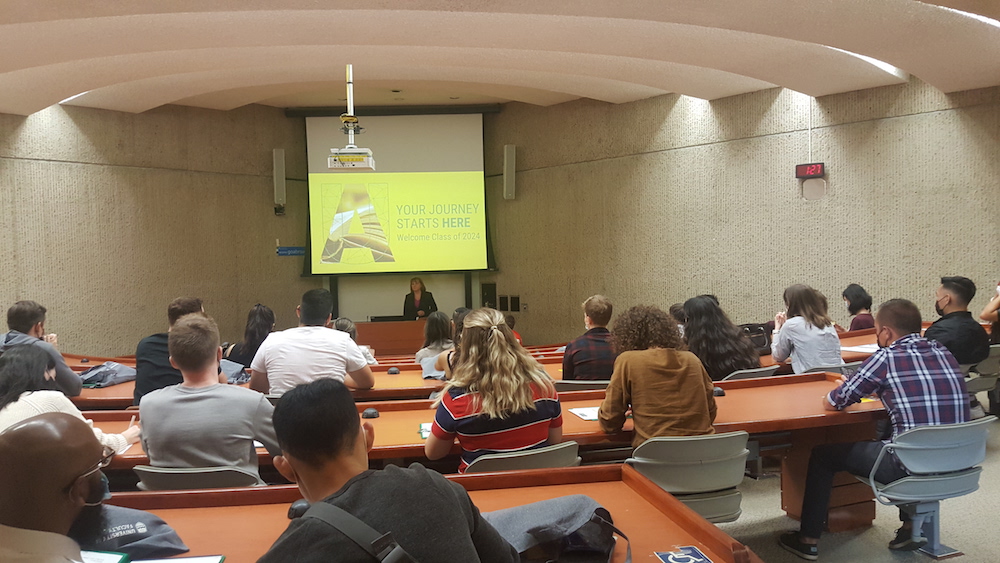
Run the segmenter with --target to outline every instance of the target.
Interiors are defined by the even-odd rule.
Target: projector
[[[331,153],[328,159],[328,169],[333,170],[375,170],[375,164],[372,151],[366,148],[361,148],[349,146],[341,149],[330,149]]]

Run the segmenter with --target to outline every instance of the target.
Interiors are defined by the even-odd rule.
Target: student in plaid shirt
[[[969,420],[969,404],[966,386],[957,361],[945,347],[920,336],[921,318],[918,308],[909,300],[893,299],[881,305],[875,318],[876,339],[880,347],[858,370],[822,399],[827,410],[840,410],[874,393],[882,400],[892,425],[892,437],[918,426],[961,423]],[[834,475],[840,470],[867,477],[882,446],[880,441],[820,445],[814,448],[810,459],[802,506],[800,531],[783,534],[779,539],[781,546],[803,559],[816,560],[818,556],[817,542],[825,525]],[[912,526],[904,512],[900,510],[901,527],[889,545],[892,550],[917,550],[926,543],[926,537],[917,542],[911,539]],[[887,483],[904,477],[908,474],[894,455],[884,457],[876,473],[877,481]]]
[[[564,354],[562,380],[610,380],[617,355],[612,348],[610,331],[606,328],[612,317],[612,304],[608,298],[602,295],[593,295],[582,304],[585,315],[584,322],[588,331],[567,345]]]

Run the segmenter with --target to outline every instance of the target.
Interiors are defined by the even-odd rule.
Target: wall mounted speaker
[[[813,178],[802,181],[802,198],[810,201],[822,199],[825,195],[827,190],[827,183],[825,179],[821,178]]]

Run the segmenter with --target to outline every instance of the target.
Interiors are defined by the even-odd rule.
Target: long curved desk
[[[682,546],[695,546],[713,561],[720,563],[764,563],[756,554],[702,518],[627,465],[596,466],[447,476],[467,489],[473,501],[481,511],[491,511],[572,494],[587,494],[609,510],[617,527],[627,535],[636,560],[651,560],[655,551],[673,551]],[[224,554],[228,563],[252,562],[262,555],[289,524],[286,515],[288,504],[302,497],[295,486],[201,491],[118,493],[108,503],[151,511],[172,526],[191,549],[190,556]],[[625,541],[618,541],[612,561],[625,561]]]

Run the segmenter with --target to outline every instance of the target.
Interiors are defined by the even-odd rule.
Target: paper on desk
[[[432,423],[420,423],[419,433],[422,439],[426,439],[430,435],[431,431]]]
[[[584,420],[591,421],[598,421],[598,415],[599,407],[580,407],[568,409],[569,411]]]
[[[118,563],[129,560],[128,556],[123,553],[96,551],[81,551],[81,554],[83,563]]]
[[[176,557],[168,559],[142,560],[133,560],[133,563],[174,563],[180,561],[187,563],[221,563],[225,560],[225,556],[219,555],[215,555],[211,556],[183,557]]]
[[[263,448],[264,446],[264,444],[263,443],[256,440],[254,440],[253,443],[254,448]]]
[[[841,347],[841,351],[846,352],[867,353],[871,354],[876,352],[879,348],[878,344],[865,344],[865,345]]]

